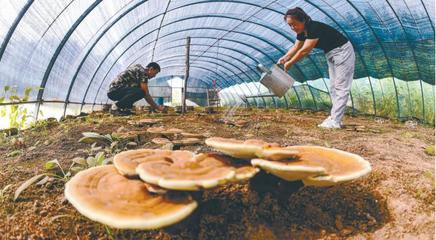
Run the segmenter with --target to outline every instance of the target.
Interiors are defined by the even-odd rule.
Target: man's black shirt
[[[321,22],[310,20],[305,26],[307,34],[303,32],[297,35],[297,39],[300,41],[304,41],[307,39],[319,39],[315,47],[322,49],[326,53],[330,51],[335,48],[339,47],[348,42],[348,39],[342,34],[338,31],[332,27],[328,25]]]

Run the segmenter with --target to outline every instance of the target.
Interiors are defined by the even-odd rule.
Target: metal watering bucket
[[[295,81],[294,79],[283,70],[276,64],[275,64],[270,68],[272,69],[268,69],[261,64],[260,63],[257,67],[257,68],[262,74],[260,79],[260,83],[264,85],[266,87],[273,93],[277,96],[280,97],[284,96],[288,90],[292,87]]]

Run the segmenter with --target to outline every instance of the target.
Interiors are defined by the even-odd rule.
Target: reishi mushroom
[[[202,143],[202,140],[195,138],[187,138],[176,140],[170,140],[166,138],[155,138],[151,140],[153,141],[152,142],[158,145],[164,145],[172,143],[173,144],[177,146],[183,146],[194,145]]]
[[[261,151],[266,142],[259,140],[249,140],[243,141],[230,138],[213,137],[205,140],[206,145],[210,146],[219,151],[230,156],[238,158],[253,158],[257,157],[255,153]],[[271,146],[280,146],[277,144],[271,144]]]
[[[167,189],[176,190],[181,190],[196,191],[196,190],[212,188],[225,183],[236,181],[238,179],[245,179],[254,175],[253,171],[242,171],[237,175],[237,168],[233,167],[224,156],[213,154],[201,154],[197,155],[188,151],[173,151],[172,155],[158,154],[147,157],[145,161],[136,168],[136,170],[142,180],[149,183],[154,184]]]
[[[184,137],[189,138],[205,138],[206,136],[204,134],[192,133],[187,132],[183,132],[180,134]]]
[[[235,174],[235,181],[240,181],[252,178],[255,175],[259,172],[259,168],[258,168],[251,166],[245,166],[243,167],[237,168]]]
[[[135,131],[130,131],[115,133],[113,135],[118,138],[127,140],[140,141],[146,134],[147,136],[147,132],[142,130],[137,131],[133,130]]]
[[[138,149],[136,150],[132,150],[126,151],[119,153],[114,156],[113,161],[114,165],[121,174],[129,176],[136,176],[137,174],[135,170],[138,165],[143,162],[145,158],[154,154],[158,153],[162,155],[163,154],[170,154],[171,152],[170,150],[150,149]]]
[[[165,194],[169,191],[165,189],[160,187],[153,184],[148,184],[150,183],[143,182],[146,188],[150,193],[159,194]]]
[[[65,195],[67,200],[83,215],[90,219],[115,228],[124,229],[140,229],[145,230],[161,228],[178,222],[190,215],[197,206],[197,202],[192,199],[187,193],[174,193],[178,196],[164,195],[157,195],[149,193],[144,183],[139,180],[129,179],[119,174],[115,167],[111,165],[105,165],[91,168],[80,172],[70,179],[65,186]]]
[[[159,145],[163,145],[167,144],[172,143],[172,141],[166,138],[153,138],[151,141],[156,144]]]
[[[203,142],[201,139],[195,138],[182,138],[184,139],[174,140],[171,142],[175,145],[183,146],[194,145],[199,144]]]
[[[153,134],[161,134],[161,132],[165,131],[165,128],[163,127],[151,127],[147,129],[147,132]]]
[[[293,146],[287,148],[289,149],[298,151],[298,158],[278,161],[272,161],[261,159],[253,159],[251,162],[253,166],[259,167],[281,178],[289,181],[302,180],[305,185],[312,186],[330,186],[345,182],[351,181],[367,174],[371,171],[371,167],[368,161],[355,154],[335,149],[316,146]]]
[[[65,195],[68,200],[81,214],[93,220],[115,228],[126,229],[154,229],[164,227],[178,222],[190,215],[198,205],[188,193],[179,191],[194,191],[211,188],[228,183],[241,181],[251,178],[258,172],[260,168],[287,181],[302,180],[306,186],[330,186],[350,181],[368,174],[371,170],[370,163],[358,155],[335,149],[316,146],[293,146],[282,148],[277,143],[269,143],[259,140],[238,141],[234,139],[214,138],[208,138],[210,145],[225,153],[230,155],[248,158],[252,156],[265,156],[270,159],[255,158],[251,160],[251,165],[245,160],[218,153],[202,153],[197,155],[192,152],[180,150],[176,151],[153,149],[144,149],[125,151],[114,156],[114,165],[97,166],[80,172],[68,181],[65,187]],[[138,175],[141,180],[125,177]],[[180,190],[175,192],[169,190]]]
[[[255,158],[260,158],[272,160],[277,160],[291,158],[296,156],[297,152],[296,150],[285,147],[280,147],[280,145],[276,143],[269,143],[262,140],[255,139],[251,139],[243,141],[230,138],[212,137],[205,140],[206,145],[210,146],[219,151],[233,157],[250,159]]]
[[[143,126],[156,124],[162,122],[162,119],[154,119],[144,118],[146,119],[134,120],[130,120],[127,122],[128,124],[140,127]]]
[[[148,128],[147,131],[149,133],[154,134],[159,136],[172,137],[175,135],[180,134],[184,131],[183,130],[176,128],[169,128],[167,129],[163,127],[150,127],[152,128]]]
[[[197,155],[197,159],[200,159],[208,157],[212,157],[220,160],[221,161],[226,163],[226,164],[235,168],[235,175],[233,180],[234,182],[238,182],[249,179],[253,177],[259,172],[259,168],[255,167],[251,165],[248,165],[246,161],[222,154],[218,153],[205,153]]]

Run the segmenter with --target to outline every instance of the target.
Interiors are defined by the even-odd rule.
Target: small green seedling
[[[8,191],[12,186],[12,184],[9,184],[7,185],[0,190],[0,203],[4,203],[5,201],[8,197],[7,193]]]
[[[425,151],[426,154],[431,156],[435,156],[435,147],[434,145],[430,145],[426,147],[424,151]]]
[[[100,143],[105,145],[109,145],[116,140],[109,134],[103,135],[93,132],[83,132],[82,134],[83,136],[80,140],[79,138],[79,142],[86,143],[91,143],[89,144],[96,143]]]
[[[80,157],[72,159],[72,162],[68,169],[64,169],[61,165],[57,159],[52,160],[45,162],[44,167],[45,173],[39,174],[27,180],[20,185],[15,192],[14,197],[14,202],[23,191],[33,184],[42,185],[50,178],[61,180],[67,182],[72,176],[78,172],[91,167],[97,166],[106,165],[112,162],[112,158],[106,158],[104,152],[99,152],[93,157],[89,157],[86,159]]]

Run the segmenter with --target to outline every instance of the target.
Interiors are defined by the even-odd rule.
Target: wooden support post
[[[186,66],[184,80],[184,86],[182,90],[183,91],[182,96],[182,112],[183,114],[186,113],[186,96],[188,84],[187,84],[189,76],[189,70],[190,66],[189,62],[190,56],[190,46],[191,38],[189,37],[187,37],[186,48],[186,59],[185,64]]]

